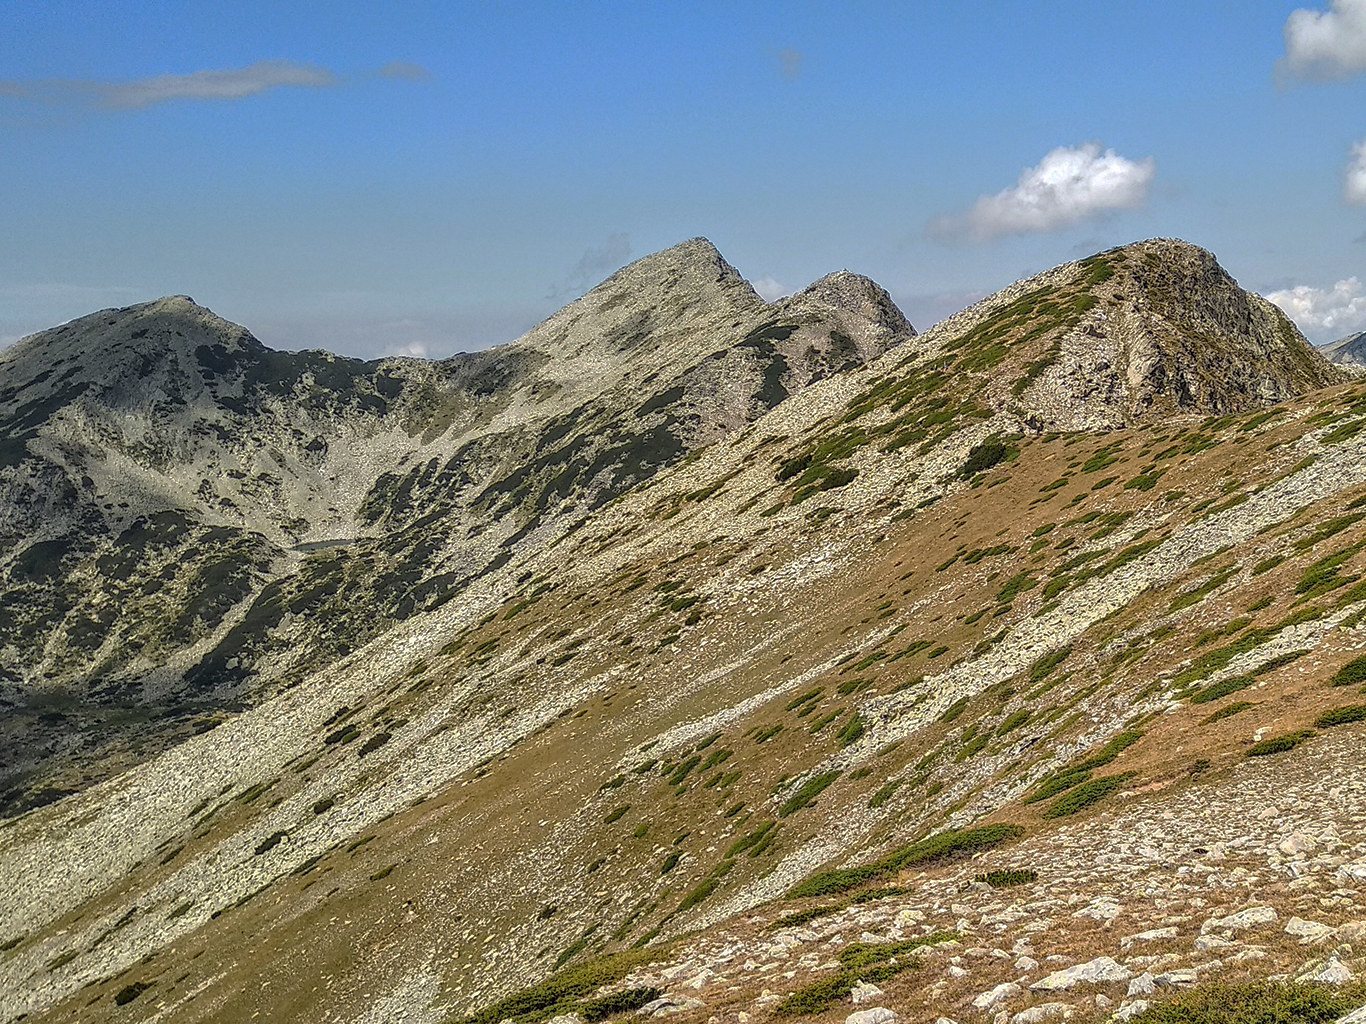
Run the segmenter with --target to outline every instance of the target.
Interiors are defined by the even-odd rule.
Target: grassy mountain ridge
[[[1357,569],[1364,539],[1366,390],[1346,383],[1255,297],[1239,297],[1201,251],[1166,242],[1136,245],[1035,278],[878,357],[817,380],[550,536],[529,532],[501,574],[478,575],[449,601],[423,609],[275,696],[115,778],[10,822],[0,836],[0,964],[9,1012],[72,1020],[163,1015],[175,1019],[357,1019],[383,1011],[435,1022],[484,1011],[566,969],[587,972],[562,1000],[589,998],[673,947],[757,913],[773,921],[907,886],[916,873],[1003,851],[1086,815],[1230,777],[1259,738],[1311,746],[1324,715],[1350,704],[1356,633],[1366,602]],[[1126,429],[1045,429],[1053,410],[1106,406]],[[804,330],[789,305],[741,338],[776,348]],[[417,476],[406,501],[373,502],[391,520],[440,502],[439,485]],[[1107,388],[1079,395],[1077,367],[1097,366],[1095,349],[1121,370]],[[1118,286],[1145,312],[1141,331],[1110,303]],[[749,993],[704,992],[710,1013]],[[1207,386],[1236,353],[1228,394]],[[560,1004],[520,996],[527,1019]],[[1151,342],[1157,360],[1139,373],[1137,356]],[[1181,333],[1185,306],[1202,345]],[[1141,269],[1163,289],[1137,292]]]

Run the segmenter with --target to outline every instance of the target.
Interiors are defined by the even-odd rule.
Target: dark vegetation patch
[[[778,815],[783,818],[788,817],[807,807],[813,806],[821,793],[841,776],[841,771],[833,770],[810,777],[779,809]]]
[[[966,854],[993,848],[1024,834],[1024,828],[1009,824],[994,824],[974,828],[944,832],[904,846],[872,864],[820,873],[798,884],[787,894],[790,899],[836,894],[848,891],[871,881],[889,877],[908,867],[945,861]]]
[[[858,981],[874,983],[887,981],[906,970],[921,966],[914,954],[916,950],[941,942],[956,939],[957,933],[941,932],[917,939],[888,943],[855,943],[842,949],[837,956],[839,967],[825,977],[792,992],[774,1007],[774,1013],[779,1016],[820,1013],[845,997]]]
[[[1116,775],[1099,778],[1079,784],[1058,798],[1044,813],[1044,818],[1055,818],[1072,815],[1099,802],[1115,790],[1134,777],[1134,773],[1124,773]]]
[[[1288,751],[1301,744],[1314,735],[1312,730],[1300,730],[1260,741],[1249,746],[1245,752],[1246,756],[1252,757],[1259,756],[1266,756]]]
[[[1357,984],[1339,988],[1327,985],[1280,982],[1254,982],[1242,984],[1203,984],[1191,990],[1177,993],[1159,1002],[1132,1018],[1133,1024],[1330,1024],[1358,1007],[1366,997],[1366,986]]]
[[[1321,715],[1315,722],[1316,727],[1324,728],[1366,720],[1366,704],[1357,704],[1336,707]]]
[[[1122,752],[1142,739],[1144,734],[1135,730],[1127,730],[1112,738],[1094,754],[1063,767],[1041,781],[1033,793],[1025,799],[1026,805],[1050,798],[1089,781],[1095,769],[1106,766],[1116,760]]]
[[[633,949],[600,957],[586,963],[571,966],[478,1012],[462,1018],[450,1018],[460,1024],[497,1024],[507,1018],[518,1024],[532,1024],[560,1014],[572,1012],[580,1005],[583,998],[591,995],[601,988],[618,982],[639,965],[664,955],[664,950],[645,951]]]

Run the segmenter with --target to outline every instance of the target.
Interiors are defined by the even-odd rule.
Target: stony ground
[[[1363,734],[1354,729],[1285,755],[1243,762],[1218,778],[1199,778],[1159,795],[1134,794],[1124,805],[1088,820],[940,870],[902,877],[903,893],[835,912],[800,926],[774,929],[775,914],[755,913],[677,948],[667,963],[637,972],[623,986],[659,986],[666,996],[654,1012],[677,1011],[679,1021],[766,1021],[786,994],[839,968],[838,952],[854,943],[889,943],[954,931],[956,938],[936,942],[920,954],[921,966],[804,1019],[877,1021],[853,1014],[882,1007],[906,1021],[979,1020],[1025,1024],[1054,1017],[1126,1020],[1166,994],[1211,980],[1312,979],[1341,984],[1366,973],[1366,773],[1359,759]],[[999,890],[974,879],[988,870],[1033,869],[1037,880]]]
[[[1078,263],[1024,283],[858,369],[804,387],[761,417],[588,514],[589,492],[560,496],[583,515],[561,533],[526,535],[506,565],[247,710],[99,785],[0,825],[0,1017],[57,1023],[251,1021],[532,1024],[601,996],[697,1019],[840,1021],[852,1011],[924,1021],[1110,1017],[1204,979],[1300,975],[1339,948],[1331,973],[1359,972],[1350,945],[1357,918],[1350,866],[1364,860],[1352,743],[1366,714],[1318,727],[1323,713],[1359,700],[1366,585],[1366,388],[1343,383],[1268,408],[1245,388],[1206,393],[1192,410],[1150,356],[1172,342],[1191,288],[1257,320],[1257,331],[1219,336],[1288,394],[1337,379],[1203,254],[1160,242]],[[809,898],[793,888],[968,828],[1010,838],[971,860],[926,860]],[[1088,394],[1085,429],[1060,430],[1098,352],[1147,367]],[[326,571],[390,574],[394,550],[313,553]],[[497,1011],[498,1002],[572,975],[575,993]],[[318,586],[320,606],[367,616],[361,592]],[[1168,362],[1204,387],[1218,378],[1184,349]],[[1253,741],[1285,736],[1291,751],[1249,759]],[[408,503],[410,539],[442,531]],[[313,628],[303,595],[290,630]]]

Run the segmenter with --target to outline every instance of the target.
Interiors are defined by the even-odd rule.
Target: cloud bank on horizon
[[[1150,186],[1156,174],[1156,163],[1152,156],[1135,162],[1092,141],[1077,147],[1058,147],[1047,154],[1036,167],[1024,169],[1014,187],[980,197],[965,214],[936,218],[927,226],[930,235],[943,239],[969,238],[976,241],[987,241],[1001,236],[1057,231],[1118,210],[1139,208],[1146,202]]]
[[[1354,276],[1337,282],[1329,290],[1303,285],[1270,293],[1265,297],[1281,308],[1311,340],[1323,343],[1366,329],[1366,288],[1358,278]]]

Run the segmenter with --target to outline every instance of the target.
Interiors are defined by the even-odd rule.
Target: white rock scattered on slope
[[[1347,967],[1334,957],[1325,962],[1306,965],[1306,970],[1295,979],[1298,982],[1315,982],[1336,985],[1342,985],[1355,980],[1356,975]]]
[[[637,1014],[658,1018],[702,1008],[706,1005],[699,999],[692,997],[671,995],[667,994],[662,997],[647,1003],[638,1010]]]
[[[1334,933],[1336,929],[1322,923],[1303,919],[1293,915],[1286,925],[1284,930],[1285,934],[1300,938],[1300,945],[1309,945],[1321,941]]]
[[[897,1020],[897,1013],[885,1007],[877,1007],[854,1012],[846,1017],[845,1024],[891,1024]]]
[[[1202,925],[1201,934],[1217,930],[1245,930],[1276,922],[1279,919],[1275,909],[1269,906],[1260,906],[1247,909],[1222,918],[1211,918]]]
[[[1051,974],[1031,985],[1030,989],[1037,992],[1066,991],[1078,984],[1094,984],[1127,981],[1132,977],[1132,973],[1110,957],[1102,957]]]
[[[859,980],[850,992],[850,997],[853,1003],[857,1005],[874,1000],[884,995],[883,991],[875,985]]]
[[[1175,926],[1162,927],[1126,936],[1121,941],[1121,946],[1126,948],[1137,942],[1143,942],[1156,941],[1175,938],[1179,932]]]
[[[1007,982],[996,986],[992,989],[977,996],[973,1001],[973,1006],[980,1010],[990,1012],[1002,1004],[1022,994],[1023,990],[1020,986],[1012,982]]]
[[[1154,994],[1156,988],[1153,974],[1146,971],[1130,981],[1126,995],[1129,999],[1135,996]]]
[[[1014,1015],[1011,1019],[1012,1024],[1040,1024],[1040,1022],[1058,1017],[1067,1018],[1071,1017],[1073,1013],[1073,1007],[1069,1004],[1058,1002],[1052,1002],[1031,1007]]]
[[[1112,897],[1102,897],[1095,900],[1085,908],[1072,914],[1073,918],[1088,918],[1107,923],[1118,917],[1122,909],[1120,903]]]

